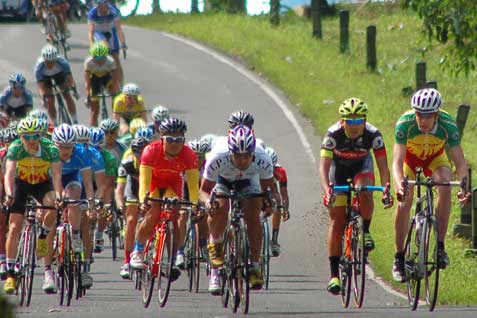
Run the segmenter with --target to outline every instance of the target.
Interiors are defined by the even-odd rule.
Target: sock
[[[395,255],[395,259],[397,259],[403,261],[404,261],[405,254],[404,250],[403,252],[396,252]]]
[[[260,263],[258,262],[251,262],[252,267],[258,269],[260,267]]]
[[[130,262],[130,254],[133,252],[129,250],[125,250],[124,261],[125,264],[129,264]]]
[[[272,234],[272,242],[278,243],[278,237],[279,229],[273,229]]]
[[[73,230],[72,233],[73,239],[76,240],[80,240],[81,238],[81,231],[79,230]]]
[[[363,220],[363,227],[364,233],[369,233],[370,223],[371,223],[371,219],[369,220]]]
[[[445,250],[445,246],[443,241],[438,241],[438,249],[441,250]]]
[[[95,239],[95,240],[99,240],[103,239],[103,232],[98,230],[97,228],[94,235]]]
[[[0,254],[0,263],[7,261],[6,260],[6,255],[4,254]]]
[[[8,272],[13,274],[14,272],[15,259],[7,258],[6,259],[6,264],[7,270]]]
[[[219,269],[215,268],[212,268],[211,271],[211,277],[216,276],[220,275],[219,274]]]
[[[339,277],[339,267],[340,257],[338,256],[331,256],[329,257],[330,267],[331,277]]]
[[[135,242],[134,251],[143,252],[144,248],[145,245],[140,243],[137,241]]]
[[[45,239],[49,233],[51,229],[50,228],[45,226],[41,226],[40,229],[39,239]]]

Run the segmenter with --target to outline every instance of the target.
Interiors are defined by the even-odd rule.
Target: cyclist
[[[200,189],[201,201],[210,206],[210,194],[214,189],[220,194],[227,194],[234,187],[239,193],[246,194],[260,193],[262,189],[270,188],[275,198],[278,198],[274,186],[272,161],[262,148],[256,146],[256,139],[252,130],[245,125],[238,125],[228,131],[228,151],[212,152],[207,160]],[[212,268],[209,284],[209,291],[213,294],[217,294],[220,290],[218,268],[224,264],[223,245],[223,236],[227,222],[229,206],[229,201],[225,199],[218,199],[218,208],[212,210],[208,218],[209,230],[210,234],[208,247],[210,260]],[[264,282],[259,267],[259,261],[262,243],[262,232],[259,219],[259,214],[262,208],[263,198],[248,198],[241,201],[241,206],[245,212],[244,218],[247,225],[248,237],[250,244],[250,256],[251,266],[249,274],[250,288],[260,290]],[[267,208],[266,213],[271,214],[271,208]]]
[[[58,26],[60,31],[64,34],[67,38],[71,36],[71,33],[67,26],[67,18],[66,14],[70,7],[70,6],[66,1],[58,0],[32,0],[32,3],[35,8],[35,12],[38,19],[43,25],[43,28],[45,28],[44,24],[45,22],[43,17],[47,10],[51,10],[56,17],[59,24]],[[52,40],[51,38],[47,40]]]
[[[127,83],[122,89],[122,93],[115,97],[113,105],[113,117],[116,121],[120,122],[121,118],[124,120],[125,124],[121,129],[121,132],[124,133],[129,129],[130,122],[136,118],[141,118],[145,122],[147,121],[146,112],[143,99],[140,93],[140,89],[136,84],[132,83]]]
[[[120,90],[120,85],[119,80],[115,71],[116,65],[114,59],[110,56],[108,47],[103,42],[96,42],[89,50],[90,56],[87,57],[84,63],[85,93],[87,97],[86,102],[87,107],[90,108],[90,126],[97,126],[98,122],[99,108],[99,100],[97,96],[103,92],[108,92],[113,96],[117,95]]]
[[[32,109],[33,105],[32,92],[25,87],[26,83],[26,78],[20,73],[17,72],[10,75],[9,82],[9,86],[4,89],[0,96],[0,110],[6,113],[11,120],[17,120],[26,117],[26,114]]]
[[[183,197],[183,186],[184,176],[188,179],[189,196],[191,201],[197,202],[198,196],[198,179],[199,175],[197,163],[197,156],[185,143],[185,134],[187,127],[183,120],[176,118],[169,118],[161,123],[160,129],[161,135],[161,139],[151,144],[144,149],[141,158],[139,184],[139,202],[143,204],[148,191],[156,198],[160,196],[169,197]],[[159,221],[160,204],[152,201],[151,208],[146,213],[144,219],[139,226],[136,235],[136,239],[134,250],[131,255],[131,267],[135,269],[141,269],[144,267],[143,256],[144,245],[148,237],[153,233],[154,227]],[[179,231],[174,239],[174,251],[177,251],[177,247],[183,244],[185,233]],[[173,275],[172,279],[175,280],[180,276],[180,272],[174,265]]]
[[[283,212],[283,219],[285,222],[290,219],[289,205],[289,201],[287,185],[287,176],[286,169],[278,163],[278,156],[275,150],[270,147],[266,147],[265,150],[270,157],[272,161],[273,165],[273,170],[274,178],[279,190]],[[271,251],[273,256],[278,257],[280,254],[280,245],[278,242],[278,237],[280,226],[282,216],[281,209],[277,209],[272,216],[272,230]]]
[[[136,228],[138,220],[138,209],[139,203],[138,199],[139,183],[139,164],[142,152],[149,142],[146,138],[141,137],[134,139],[131,143],[131,147],[125,152],[118,169],[117,185],[115,193],[116,201],[119,208],[125,214],[126,220],[126,227],[124,237],[124,262],[120,270],[120,276],[125,279],[130,279],[130,255],[133,251]]]
[[[170,117],[169,110],[165,106],[159,105],[155,107],[154,107],[152,111],[152,123],[148,127],[152,129],[154,133],[153,140],[156,140],[160,138],[160,135],[159,128],[162,121],[169,118]]]
[[[95,7],[88,12],[88,36],[90,47],[93,46],[94,42],[102,42],[108,45],[110,52],[116,63],[116,68],[115,72],[120,83],[123,84],[123,72],[119,57],[119,52],[121,48],[124,53],[127,49],[125,38],[121,25],[119,11],[112,5],[108,3],[108,0],[94,0]]]
[[[79,144],[75,145],[76,139],[76,135],[74,129],[69,125],[63,124],[54,129],[52,136],[53,143],[58,147],[60,158],[62,162],[62,181],[65,197],[74,200],[80,199],[83,183],[86,194],[88,198],[93,198],[94,192],[92,181],[91,162],[86,150]],[[75,253],[79,253],[83,252],[83,246],[80,234],[81,212],[79,205],[68,205],[68,219],[72,229],[72,247]]]
[[[54,125],[50,124],[49,121],[48,114],[44,111],[36,109],[34,109],[28,113],[28,116],[32,118],[36,118],[39,120],[42,127],[42,136],[46,138],[51,139],[51,135],[54,129]]]
[[[395,143],[393,151],[393,175],[397,192],[398,203],[395,218],[395,244],[396,252],[392,272],[394,280],[404,282],[404,241],[408,230],[409,216],[413,198],[413,188],[402,188],[402,181],[405,176],[415,180],[415,172],[418,167],[422,168],[425,176],[432,177],[439,182],[451,181],[452,173],[450,162],[445,149],[448,144],[450,158],[456,167],[457,177],[461,179],[467,176],[468,169],[460,142],[460,136],[454,119],[446,112],[441,109],[442,99],[441,94],[435,89],[427,88],[416,91],[411,100],[412,110],[405,113],[399,118],[395,128]],[[449,265],[449,258],[445,250],[444,240],[447,230],[451,206],[451,187],[437,187],[437,202],[435,210],[438,230],[438,250],[439,268],[444,269]],[[458,194],[459,202],[464,203],[470,199],[470,192],[463,193],[461,189]]]
[[[105,170],[104,199],[107,204],[112,204],[115,181],[117,175],[118,163],[113,154],[104,148],[105,133],[102,129],[94,127],[96,128],[91,128],[90,133],[89,148],[93,148],[100,152],[104,162]],[[98,216],[98,225],[95,232],[95,246],[94,251],[99,254],[104,248],[104,243],[103,234],[108,222],[107,220],[108,216],[104,212]]]
[[[77,123],[76,107],[73,99],[68,90],[75,90],[75,83],[73,79],[69,62],[62,57],[60,57],[56,48],[50,45],[46,45],[42,50],[41,55],[35,67],[35,76],[41,99],[47,107],[49,116],[56,126],[59,124],[56,121],[57,111],[54,104],[56,100],[52,94],[53,80],[56,86],[62,91],[61,93],[65,99],[68,110],[74,122]]]
[[[366,121],[368,110],[367,104],[361,100],[353,97],[345,100],[339,107],[340,121],[329,128],[322,142],[320,164],[320,181],[323,192],[323,202],[329,211],[330,221],[328,237],[328,248],[331,276],[327,289],[330,293],[337,295],[341,290],[339,275],[339,266],[341,251],[341,239],[344,231],[345,217],[346,196],[342,195],[335,196],[332,191],[331,184],[338,185],[347,185],[350,178],[355,185],[363,186],[368,185],[374,185],[375,180],[372,157],[369,150],[373,150],[379,172],[381,184],[388,189],[383,196],[383,203],[386,201],[385,209],[391,207],[393,202],[384,200],[389,198],[389,190],[390,175],[387,160],[386,150],[383,137],[378,129]],[[375,245],[369,231],[374,205],[372,192],[364,192],[360,194],[361,214],[363,221],[365,248],[369,251],[373,250]]]
[[[8,235],[6,245],[6,258],[8,277],[4,287],[5,293],[13,293],[15,289],[14,265],[16,260],[18,242],[23,226],[25,206],[28,194],[44,205],[54,206],[55,200],[61,200],[63,189],[61,181],[61,164],[58,150],[49,140],[40,137],[40,125],[37,119],[25,118],[20,121],[17,128],[20,138],[13,142],[8,149],[5,176],[5,190],[6,204],[11,206]],[[37,255],[44,258],[45,280],[43,286],[43,290],[48,293],[55,291],[56,286],[53,273],[50,266],[52,261],[54,229],[56,220],[56,210],[47,210],[44,215],[37,244]]]
[[[125,145],[129,145],[131,141],[134,137],[138,129],[147,127],[146,122],[141,118],[134,118],[130,123],[128,132],[121,137],[120,137],[119,141]]]
[[[105,139],[104,148],[111,152],[115,157],[117,162],[121,161],[123,155],[127,148],[124,144],[119,141],[118,142],[119,123],[112,119],[104,119],[100,124],[100,128],[104,131],[105,135]]]

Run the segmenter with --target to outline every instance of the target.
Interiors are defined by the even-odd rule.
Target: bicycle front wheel
[[[250,251],[247,233],[247,229],[243,219],[240,221],[241,227],[238,244],[237,246],[241,248],[241,255],[238,255],[238,264],[241,265],[237,273],[238,281],[237,280],[239,290],[240,300],[241,309],[243,314],[248,314],[249,308],[250,293],[249,272],[250,257],[249,252]]]
[[[365,283],[366,257],[367,252],[365,251],[363,223],[363,219],[361,217],[357,217],[353,223],[352,253],[353,265],[352,264],[353,278],[353,290],[355,306],[361,309],[363,302],[364,297]]]
[[[26,228],[22,235],[20,248],[17,254],[17,260],[16,264],[20,264],[20,271],[16,278],[17,294],[19,293],[20,298],[19,302],[20,306],[23,306],[25,302],[26,291],[27,287],[25,271],[27,271],[28,263],[28,253],[30,237],[30,231]]]
[[[418,258],[419,248],[420,244],[419,243],[420,238],[417,237],[415,229],[415,219],[413,218],[411,222],[407,237],[405,243],[405,260],[404,269],[406,282],[408,301],[411,310],[416,310],[418,304],[419,298],[421,278],[419,272]]]
[[[265,218],[261,221],[263,238],[262,247],[262,252],[260,268],[263,276],[265,285],[265,289],[268,290],[269,286],[269,280],[270,258],[270,237],[269,226],[266,218]]]
[[[352,277],[352,248],[351,244],[352,234],[352,224],[347,222],[343,236],[342,241],[342,255],[340,259],[339,270],[339,276],[341,284],[341,291],[340,293],[343,307],[346,308],[349,306],[350,299],[352,286],[351,287]]]
[[[142,297],[144,306],[146,308],[149,306],[152,296],[154,289],[155,279],[158,274],[157,264],[155,264],[154,260],[154,256],[156,252],[156,235],[154,235],[148,242],[144,251],[144,269],[140,272],[141,274]]]
[[[171,282],[171,278],[173,270],[174,253],[173,249],[174,235],[173,225],[171,221],[166,221],[164,228],[164,232],[161,233],[162,237],[160,242],[161,246],[159,248],[159,261],[158,286],[158,295],[160,307],[164,307],[166,305],[168,297],[170,290]]]
[[[436,304],[438,292],[439,278],[439,269],[438,264],[439,260],[437,251],[438,233],[436,221],[435,216],[430,217],[422,228],[425,232],[424,253],[425,274],[424,279],[425,283],[426,301],[430,311],[434,310]]]
[[[194,280],[196,268],[195,263],[195,259],[196,249],[195,244],[196,230],[193,224],[189,224],[184,248],[186,268],[187,268],[188,280],[188,288],[189,292],[192,292],[194,285]]]
[[[66,107],[62,97],[61,98],[61,93],[58,93],[57,95],[58,109],[58,117],[59,123],[65,123],[72,126],[73,122],[69,113]]]
[[[34,274],[36,263],[36,227],[31,225],[29,235],[30,237],[28,246],[27,261],[28,266],[26,267],[24,272],[25,276],[23,280],[26,284],[26,306],[30,305],[33,284]]]

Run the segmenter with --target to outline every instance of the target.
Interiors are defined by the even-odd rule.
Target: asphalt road
[[[283,255],[272,260],[270,291],[253,292],[251,297],[250,316],[263,317],[413,317],[467,317],[476,316],[473,308],[438,307],[431,316],[424,308],[411,314],[402,298],[390,293],[368,278],[364,309],[342,309],[340,298],[329,295],[325,288],[330,275],[326,247],[326,237],[328,222],[326,211],[322,208],[315,158],[318,158],[320,139],[314,135],[310,124],[287,100],[283,94],[249,71],[238,60],[210,51],[206,48],[163,33],[127,27],[125,31],[129,48],[127,60],[123,61],[126,81],[135,82],[141,87],[147,108],[151,109],[158,104],[166,105],[174,115],[185,119],[189,125],[188,138],[198,137],[206,133],[225,134],[227,117],[233,110],[244,109],[254,113],[256,135],[277,150],[281,162],[288,170],[292,219],[282,226],[280,237]],[[219,299],[206,293],[207,281],[203,278],[199,294],[187,292],[185,274],[174,284],[166,307],[160,309],[155,300],[148,309],[143,309],[140,293],[134,291],[132,283],[119,278],[120,262],[112,262],[108,248],[103,254],[98,255],[92,269],[94,286],[81,301],[74,301],[71,307],[59,307],[56,296],[42,294],[40,287],[42,276],[38,273],[31,306],[27,308],[18,308],[19,317],[232,317],[229,310],[221,307]],[[34,92],[33,67],[45,41],[38,25],[1,25],[0,30],[0,73],[5,84],[9,73],[18,70],[26,74],[30,86]],[[70,61],[79,88],[83,87],[82,65],[88,46],[85,25],[72,25]],[[78,105],[81,122],[86,123],[87,111],[80,101]],[[15,296],[10,296],[11,302],[17,302]]]

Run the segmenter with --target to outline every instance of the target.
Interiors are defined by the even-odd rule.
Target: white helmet
[[[442,103],[442,98],[440,93],[436,89],[432,88],[427,88],[417,91],[412,97],[411,102],[412,108],[421,113],[434,113],[438,111]]]
[[[265,150],[266,152],[270,157],[272,161],[274,167],[277,166],[278,162],[278,157],[276,152],[273,148],[269,147],[266,147]]]
[[[169,118],[170,116],[168,108],[165,107],[161,105],[158,105],[153,109],[152,114],[153,120],[156,122],[160,122],[164,120]]]
[[[136,84],[132,83],[128,83],[127,85],[126,83],[122,89],[122,93],[126,95],[135,96],[139,95],[141,93],[139,88]]]
[[[84,125],[73,125],[73,128],[75,132],[76,136],[76,140],[80,143],[88,143],[90,138],[91,132],[90,134],[90,129]]]
[[[58,57],[58,50],[53,46],[48,44],[42,49],[41,54],[43,58],[45,61],[49,61],[56,60]]]
[[[55,145],[73,145],[76,139],[76,135],[74,130],[70,125],[66,124],[62,124],[54,129],[52,136],[52,140]]]

